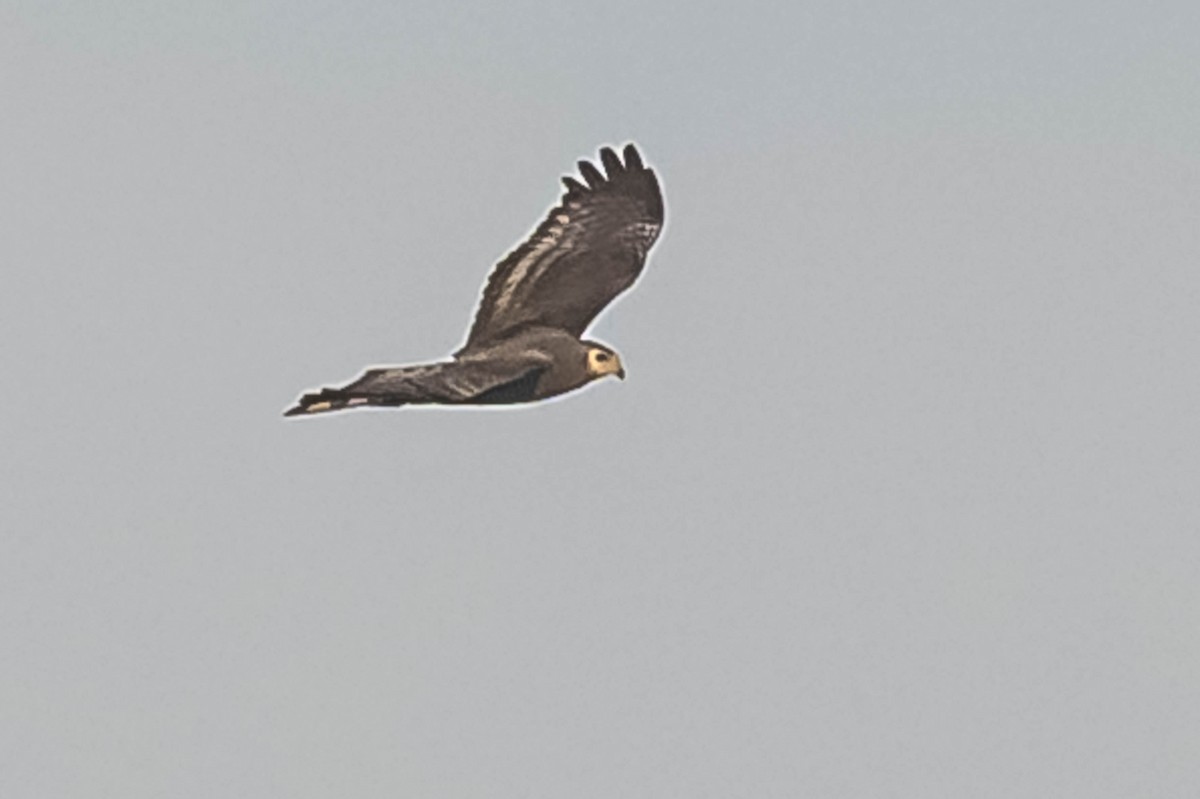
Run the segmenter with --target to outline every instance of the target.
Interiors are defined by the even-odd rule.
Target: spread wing
[[[319,413],[363,406],[397,406],[411,404],[498,404],[528,401],[533,398],[539,378],[551,365],[548,359],[538,354],[523,353],[514,357],[488,358],[480,357],[420,365],[369,370],[354,381],[339,388],[325,388],[302,396],[295,406],[284,413],[288,416]]]
[[[581,160],[578,167],[586,185],[571,177],[562,178],[567,190],[533,234],[495,267],[485,287],[478,312],[462,352],[496,340],[519,327],[534,324],[563,329],[579,337],[601,310],[635,281],[642,269],[648,252],[660,232],[664,218],[663,200],[655,173],[646,167],[633,143],[625,146],[623,160],[608,147],[599,151],[604,174],[591,163]]]

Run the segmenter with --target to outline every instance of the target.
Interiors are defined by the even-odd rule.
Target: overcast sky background
[[[0,329],[5,411],[0,417],[0,795],[7,798],[186,797],[1194,797],[1200,794],[1200,274],[1200,5],[1193,3],[771,3],[24,2],[0,5]],[[303,389],[353,378],[363,366],[437,359],[460,345],[488,269],[541,218],[577,159],[634,139],[665,185],[668,223],[640,283],[591,332],[620,351],[630,376],[523,410],[360,412],[294,422],[279,415]]]

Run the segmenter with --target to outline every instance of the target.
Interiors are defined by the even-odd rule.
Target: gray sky
[[[0,421],[0,796],[17,798],[174,797],[1193,797],[1200,794],[1200,498],[1200,276],[1200,7],[1193,3],[520,3],[459,5],[358,2],[7,2],[0,8],[1,358],[8,406]],[[542,217],[577,158],[635,139],[665,185],[668,224],[641,282],[591,332],[620,351],[630,374],[543,406],[513,411],[404,410],[285,422],[278,414],[305,388],[352,378],[364,365],[437,359],[459,346],[489,267]]]

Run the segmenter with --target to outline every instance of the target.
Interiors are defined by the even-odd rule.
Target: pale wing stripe
[[[547,270],[551,268],[558,259],[546,259],[538,265],[534,272],[528,279],[531,284],[535,284]],[[571,251],[574,247],[574,238],[569,236],[564,239],[560,234],[560,246],[563,251]],[[570,223],[571,219],[569,215],[565,214],[559,214],[554,219],[562,226],[560,230],[565,233],[567,230],[566,226]],[[577,209],[577,204],[572,203],[567,206],[573,210]]]
[[[565,229],[564,224],[558,221],[565,218],[569,223],[569,217],[562,215],[555,218],[556,224],[550,226],[545,237],[523,258],[516,265],[504,285],[496,301],[492,314],[494,318],[511,303],[516,289],[525,279],[527,273],[533,265],[537,263],[545,253],[557,247]]]

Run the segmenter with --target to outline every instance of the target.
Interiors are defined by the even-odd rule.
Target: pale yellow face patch
[[[311,405],[305,410],[308,412],[319,412],[327,410],[332,407],[332,403],[328,402],[318,402]]]
[[[587,354],[587,374],[594,378],[599,378],[609,374],[615,374],[619,379],[624,379],[625,373],[619,357],[616,353],[595,347],[590,349]]]

